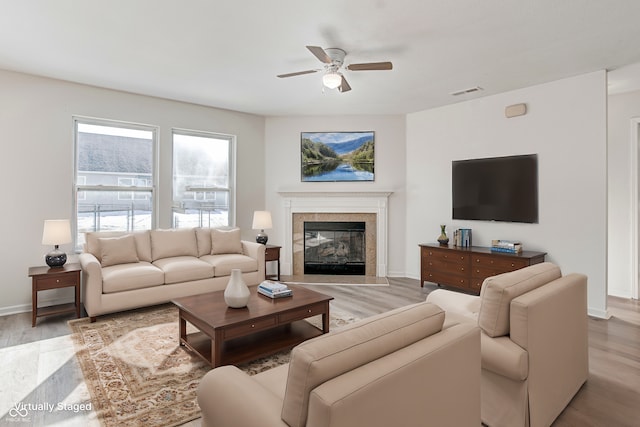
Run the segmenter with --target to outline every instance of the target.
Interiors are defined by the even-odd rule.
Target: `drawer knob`
[[[515,267],[515,264],[513,263],[512,262],[511,267]]]
[[[461,267],[461,271],[464,271],[464,267]]]
[[[251,328],[254,328],[255,326],[255,324],[253,324],[252,323]]]
[[[310,309],[309,308],[308,313],[312,313],[312,310]]]
[[[56,283],[59,283],[61,281],[58,279],[56,279]]]

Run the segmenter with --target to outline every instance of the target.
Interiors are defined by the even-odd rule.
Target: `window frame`
[[[78,242],[78,203],[79,199],[78,194],[83,191],[128,192],[132,194],[135,201],[135,192],[151,193],[152,200],[151,229],[155,228],[158,222],[159,212],[159,201],[158,192],[159,172],[158,168],[159,162],[158,156],[159,150],[159,127],[152,125],[118,120],[114,120],[74,115],[72,118],[73,126],[74,155],[73,170],[73,182],[72,186],[73,202],[72,222],[73,244],[77,253],[83,251]],[[85,180],[85,184],[78,184],[78,163],[79,159],[78,138],[78,127],[85,124],[151,132],[152,146],[152,162],[151,187],[123,186],[87,185]]]
[[[174,165],[175,155],[175,135],[181,135],[208,138],[228,141],[229,146],[228,153],[228,166],[229,170],[228,185],[226,189],[228,193],[229,202],[228,215],[228,227],[236,227],[236,164],[236,136],[230,134],[173,127],[171,130],[171,194],[171,202],[170,211],[172,228],[174,225],[173,215],[174,203],[174,185],[175,163]]]

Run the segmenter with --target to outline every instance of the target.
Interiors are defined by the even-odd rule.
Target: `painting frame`
[[[329,132],[300,132],[300,139],[301,182],[370,182],[375,181],[375,131],[333,131]]]

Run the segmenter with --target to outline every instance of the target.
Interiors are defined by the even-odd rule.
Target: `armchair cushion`
[[[435,305],[425,302],[400,308],[369,318],[338,331],[305,342],[294,348],[292,352],[282,413],[282,419],[292,427],[304,427],[307,419],[310,392],[319,385],[342,374],[402,348],[440,331],[444,321],[444,311]]]
[[[493,337],[503,336],[509,334],[510,328],[510,306],[513,299],[543,285],[561,277],[561,272],[559,267],[549,262],[545,262],[522,269],[490,277],[483,282],[480,297],[481,303],[478,318],[478,325],[488,336]]]

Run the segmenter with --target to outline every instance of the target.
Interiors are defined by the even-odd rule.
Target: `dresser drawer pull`
[[[312,313],[312,310],[310,309],[309,308],[308,313]]]
[[[255,324],[253,324],[252,323],[251,328],[255,328]]]

